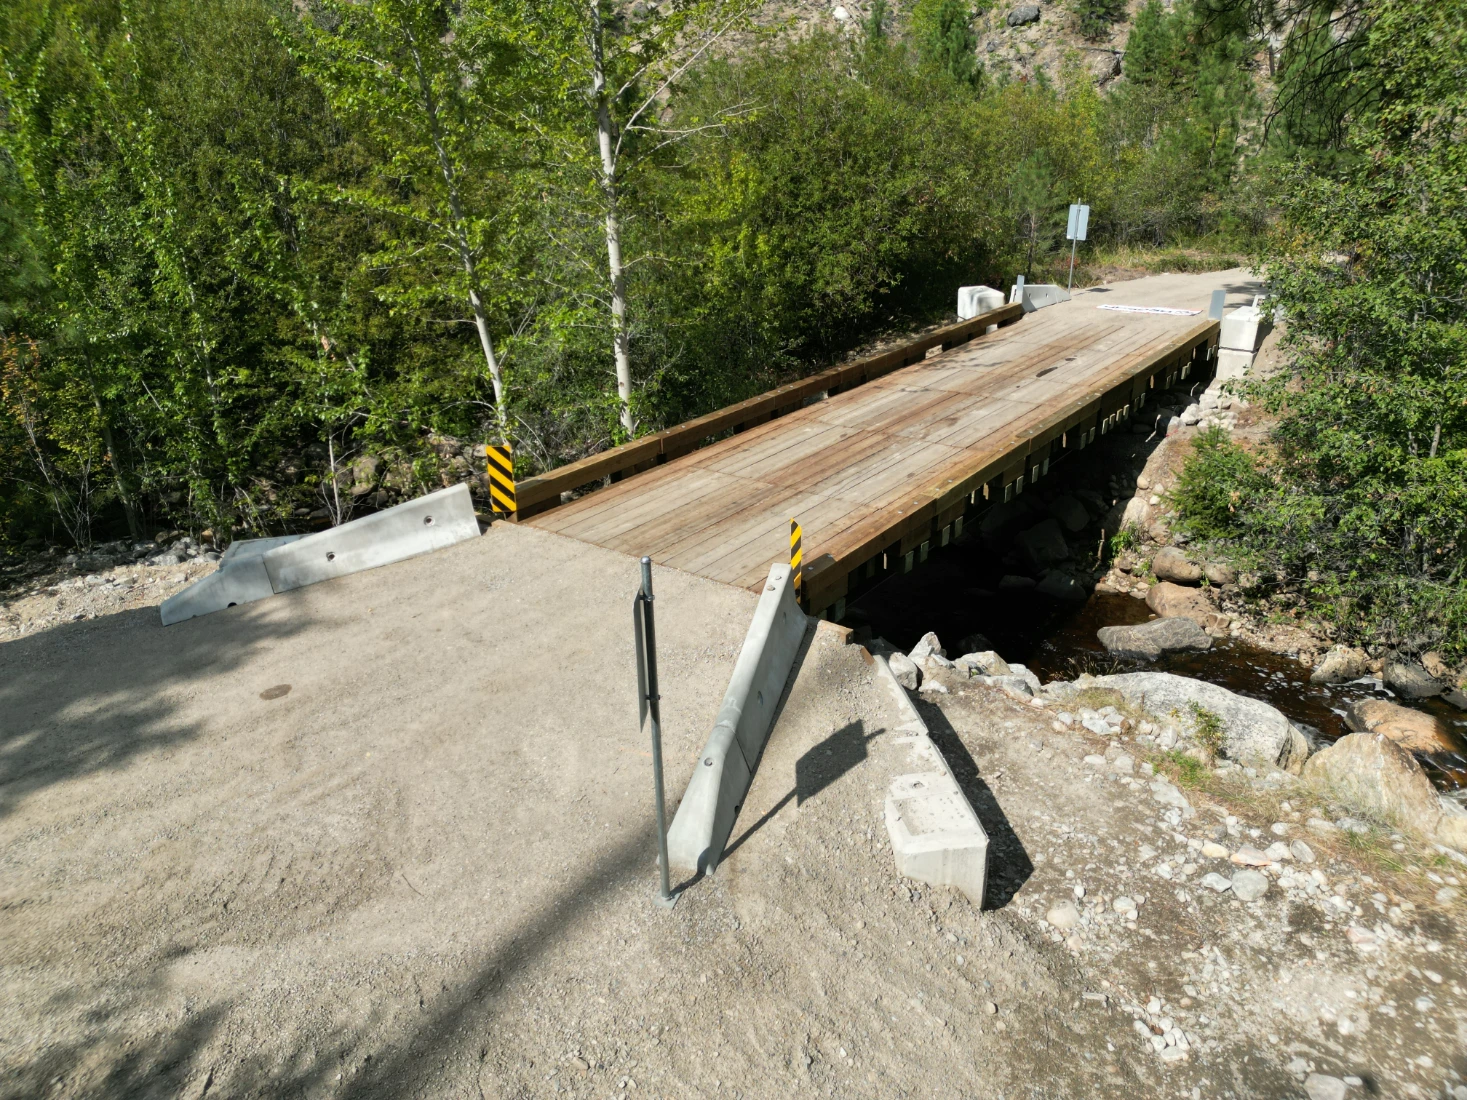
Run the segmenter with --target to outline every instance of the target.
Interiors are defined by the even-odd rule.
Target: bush
[[[1206,538],[1223,538],[1237,535],[1242,529],[1244,503],[1260,486],[1261,478],[1251,456],[1234,442],[1222,428],[1213,426],[1196,439],[1171,496],[1186,530],[1195,535]]]
[[[1113,24],[1124,19],[1126,14],[1126,0],[1074,0],[1073,7],[1081,34],[1088,39],[1095,40],[1103,39],[1108,35]]]

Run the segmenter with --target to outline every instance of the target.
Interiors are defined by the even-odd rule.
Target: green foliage
[[[1072,0],[1072,10],[1076,17],[1077,24],[1083,36],[1091,40],[1101,40],[1109,35],[1114,24],[1125,19],[1127,6],[1126,0]]]
[[[152,524],[271,531],[319,520],[341,467],[366,453],[400,460],[423,487],[436,482],[435,437],[510,434],[527,475],[624,439],[706,411],[821,366],[873,337],[947,315],[954,285],[1059,273],[1066,204],[1088,200],[1097,249],[1184,245],[1203,235],[1217,249],[1260,222],[1257,192],[1246,186],[1255,114],[1244,37],[1228,19],[1158,9],[1132,32],[1138,57],[1149,33],[1180,45],[1103,96],[1079,65],[1032,83],[981,80],[971,6],[959,0],[920,0],[908,24],[873,4],[862,36],[752,33],[742,0],[637,5],[418,0],[15,0],[0,8],[0,339],[6,386],[0,416],[0,537],[87,540],[98,530],[146,533]],[[714,43],[739,29],[738,49]],[[612,264],[614,221],[622,267]]]
[[[1215,426],[1198,435],[1170,496],[1190,533],[1205,538],[1227,538],[1241,532],[1246,502],[1264,486],[1252,457],[1221,428]]]
[[[972,26],[975,14],[964,0],[920,0],[913,8],[912,21],[919,52],[923,60],[961,85],[977,86],[982,79],[982,69],[977,57],[977,38]]]
[[[1225,739],[1225,729],[1221,716],[1195,702],[1188,704],[1193,728],[1193,734],[1201,746],[1211,757],[1216,758],[1221,752]]]
[[[1207,785],[1208,775],[1205,764],[1197,758],[1179,749],[1174,749],[1164,753],[1164,758],[1170,778],[1182,789],[1198,789]]]
[[[1467,109],[1467,17],[1460,8],[1409,0],[1382,0],[1362,55],[1380,78],[1379,114],[1352,135],[1353,154],[1332,177],[1296,165],[1280,174],[1282,223],[1261,254],[1270,290],[1290,321],[1286,340],[1294,369],[1253,388],[1253,396],[1282,416],[1261,476],[1222,446],[1200,449],[1177,497],[1185,521],[1200,533],[1235,538],[1313,613],[1335,621],[1345,638],[1459,655],[1467,651],[1467,336],[1467,160],[1459,134]]]

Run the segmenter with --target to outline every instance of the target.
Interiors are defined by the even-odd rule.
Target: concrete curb
[[[160,607],[160,617],[164,626],[326,580],[385,565],[441,549],[481,534],[467,485],[459,484],[322,532],[265,539],[243,540],[230,545],[217,571],[169,598]]]
[[[878,672],[894,698],[900,720],[895,729],[897,745],[905,748],[911,772],[892,778],[885,801],[885,822],[900,875],[933,885],[959,888],[979,909],[984,904],[988,837],[914,705],[880,654],[873,654]]]
[[[774,716],[794,669],[794,662],[809,624],[796,599],[789,565],[773,565],[739,655],[720,711],[667,835],[669,865],[682,871],[711,873],[716,869],[770,732]]]

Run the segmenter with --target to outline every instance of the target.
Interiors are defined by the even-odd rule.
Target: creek
[[[951,656],[958,656],[960,640],[979,632],[1005,660],[1023,662],[1043,680],[1072,679],[1085,672],[1164,671],[1205,680],[1271,704],[1294,721],[1314,727],[1327,742],[1349,733],[1344,716],[1350,703],[1367,695],[1399,701],[1375,681],[1333,685],[1313,684],[1299,660],[1233,639],[1220,639],[1206,652],[1169,654],[1154,662],[1123,662],[1110,656],[1096,638],[1100,627],[1141,623],[1153,617],[1144,601],[1128,595],[1091,595],[1082,605],[1046,599],[1029,587],[1004,587],[1004,577],[1012,572],[977,538],[932,550],[927,561],[908,574],[890,577],[852,602],[844,620],[907,651],[928,631],[935,632]],[[1417,757],[1438,787],[1467,801],[1467,714],[1436,698],[1409,704],[1442,719],[1459,752]]]

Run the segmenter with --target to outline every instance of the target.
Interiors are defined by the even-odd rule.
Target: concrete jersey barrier
[[[895,730],[907,755],[907,765],[912,771],[891,778],[884,806],[884,818],[899,875],[930,884],[958,888],[980,909],[985,897],[988,838],[971,805],[906,692],[897,681],[883,656],[873,653],[878,670],[896,703],[900,720]]]
[[[160,607],[160,619],[165,626],[241,604],[266,598],[274,594],[262,557],[268,550],[304,539],[304,535],[286,536],[235,541],[228,547],[216,571],[163,601]]]
[[[468,486],[459,484],[267,551],[262,558],[274,592],[281,593],[329,579],[400,561],[449,546],[480,534]]]
[[[326,580],[418,556],[479,535],[480,531],[467,484],[460,484],[315,534],[236,541],[225,553],[218,570],[164,601],[159,610],[164,626]]]
[[[809,622],[797,603],[790,566],[782,564],[772,567],[742,648],[720,710],[668,833],[669,865],[682,871],[711,873],[717,866],[767,740],[778,704],[794,670],[794,663]]]

